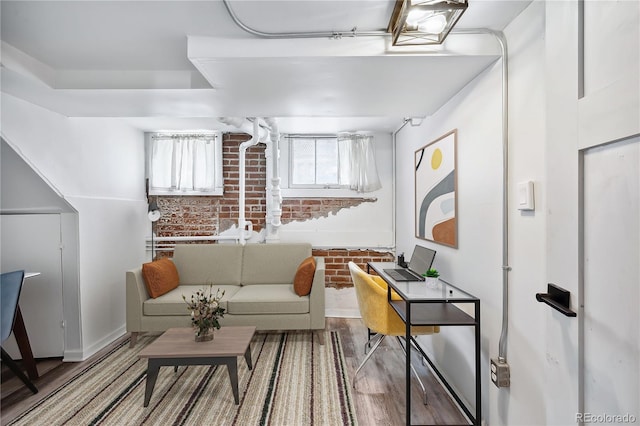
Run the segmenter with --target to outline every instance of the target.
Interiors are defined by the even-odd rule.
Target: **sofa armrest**
[[[323,257],[315,257],[316,264],[316,268],[310,295],[309,294],[310,312],[310,329],[325,329],[325,263]]]
[[[138,332],[142,331],[143,303],[150,298],[146,288],[142,274],[142,268],[138,268],[126,272],[126,330],[129,332]]]

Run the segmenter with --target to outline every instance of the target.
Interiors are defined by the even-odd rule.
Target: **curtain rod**
[[[326,139],[331,138],[335,139],[339,136],[336,134],[285,134],[284,137],[286,138],[307,139],[320,139],[324,138]]]
[[[372,136],[372,135],[360,133],[348,133],[342,132],[338,134],[285,134],[282,136],[286,138],[307,139],[337,139],[343,137],[352,137],[354,136],[359,137],[368,136]]]
[[[169,134],[165,133],[158,133],[151,135],[152,139],[156,139],[177,138],[189,137],[196,138],[216,138],[217,136],[216,134],[200,133],[173,133]]]

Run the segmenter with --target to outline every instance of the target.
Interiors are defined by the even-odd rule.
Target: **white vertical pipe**
[[[501,51],[502,61],[502,143],[503,165],[502,188],[503,195],[502,208],[502,283],[503,290],[502,299],[502,322],[501,333],[499,341],[499,354],[498,358],[500,362],[507,362],[508,311],[509,309],[509,273],[512,269],[509,265],[509,248],[508,244],[509,236],[509,223],[508,219],[509,207],[509,137],[508,133],[509,129],[508,74],[508,51],[506,38],[502,32],[489,29],[480,28],[482,29],[455,29],[451,34],[489,34],[494,36],[499,43]]]
[[[259,123],[257,119],[253,122],[253,133],[251,139],[240,144],[239,153],[239,216],[238,220],[239,236],[239,241],[243,246],[251,235],[253,229],[251,222],[245,219],[245,204],[246,182],[246,149],[259,143]]]
[[[270,241],[273,233],[272,220],[272,211],[273,205],[271,180],[273,176],[273,164],[272,160],[273,152],[273,144],[270,138],[265,141],[266,145],[265,152],[266,168],[265,191],[266,206],[265,219],[265,240]]]
[[[267,184],[270,188],[267,194],[269,208],[267,218],[267,225],[268,229],[267,238],[271,241],[275,241],[279,240],[278,231],[281,225],[282,205],[282,198],[280,186],[281,179],[279,172],[279,158],[280,154],[279,145],[280,135],[276,119],[271,118],[265,118],[266,123],[270,129],[270,154],[271,158],[267,160],[267,169],[271,172],[268,176]]]
[[[277,122],[274,118],[264,118],[264,122],[269,130],[268,134],[260,124],[260,118],[256,117],[253,121],[253,127],[246,118],[236,117],[220,117],[219,121],[227,125],[235,127],[248,134],[252,134],[252,138],[240,145],[239,157],[239,214],[238,223],[240,244],[244,244],[251,235],[252,229],[252,223],[246,220],[245,210],[246,206],[246,149],[262,141],[266,144],[265,154],[266,160],[266,227],[265,231],[267,240],[271,242],[278,241],[278,230],[281,225],[282,205],[282,197],[280,188],[279,163],[279,141],[280,137]]]

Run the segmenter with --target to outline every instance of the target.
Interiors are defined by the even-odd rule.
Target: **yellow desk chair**
[[[356,290],[356,294],[360,312],[364,325],[369,328],[374,335],[365,344],[366,355],[354,374],[353,385],[355,387],[357,374],[362,368],[382,342],[386,336],[395,336],[406,356],[406,350],[403,341],[406,331],[405,324],[388,302],[388,288],[386,283],[381,277],[368,274],[354,263],[349,261],[349,270]],[[421,335],[427,335],[439,332],[439,326],[416,326],[411,329],[412,336]],[[423,393],[423,402],[427,404],[426,389],[412,364],[411,369],[418,381]],[[396,293],[392,291],[392,300],[402,300]],[[366,349],[374,339],[376,339],[368,353]]]

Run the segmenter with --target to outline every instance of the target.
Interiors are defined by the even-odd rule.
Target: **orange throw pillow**
[[[295,275],[293,284],[295,293],[299,296],[305,296],[309,294],[311,290],[312,285],[316,267],[315,260],[312,255],[301,262],[297,270]]]
[[[142,274],[145,281],[146,287],[149,294],[152,298],[156,298],[178,287],[179,283],[179,275],[174,263],[169,258],[164,258],[159,260],[143,264],[142,269]]]

